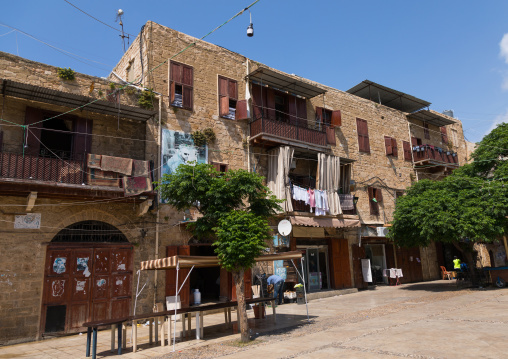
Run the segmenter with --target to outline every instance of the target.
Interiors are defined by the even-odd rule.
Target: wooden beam
[[[140,216],[142,216],[148,212],[148,210],[152,204],[153,203],[152,199],[148,199],[146,200],[140,204],[137,215]]]
[[[37,198],[37,192],[30,192],[30,193],[27,198],[27,205],[26,210],[27,212],[31,212],[35,204],[35,202]]]

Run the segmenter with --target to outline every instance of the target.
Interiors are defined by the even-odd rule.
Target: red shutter
[[[228,81],[226,78],[220,77],[219,78],[219,95],[222,96],[228,96]]]
[[[334,127],[328,126],[326,126],[326,137],[327,143],[331,145],[336,146],[336,142],[335,131]]]
[[[183,71],[182,81],[181,81],[183,85],[186,85],[192,87],[193,85],[193,68],[185,65],[183,65]]]
[[[385,145],[386,155],[391,155],[393,154],[392,147],[392,139],[390,137],[384,136]]]
[[[229,114],[229,98],[225,96],[220,96],[219,99],[219,112],[220,116],[225,116]]]
[[[403,141],[403,145],[404,159],[406,161],[412,161],[411,150],[411,146],[409,142],[405,141]]]
[[[289,110],[290,124],[294,125],[298,125],[297,114],[297,106],[296,102],[297,98],[293,96],[290,96],[289,99]]]
[[[398,157],[398,150],[396,142],[396,139],[392,138],[391,140],[392,154],[394,157]]]
[[[358,135],[359,149],[361,152],[365,152],[369,153],[370,151],[370,146],[369,141],[368,130],[367,121],[359,118],[357,118],[357,129]]]
[[[418,139],[415,137],[411,137],[411,142],[412,146],[417,146],[418,144]]]
[[[90,119],[78,118],[74,118],[73,125],[73,132],[75,132],[73,140],[72,149],[74,159],[78,160],[82,160],[86,158],[86,154],[91,152],[92,132],[93,121]]]
[[[263,107],[262,94],[262,90],[260,86],[258,85],[252,84],[252,91],[253,115],[253,119],[258,119],[263,117],[263,112],[262,105]]]
[[[308,126],[307,117],[307,111],[306,100],[302,98],[296,98],[296,106],[297,114],[299,125],[303,127],[307,127]]]
[[[237,92],[237,82],[233,80],[229,80],[228,83],[229,83],[228,90],[228,94],[231,99],[235,99],[235,101],[238,97]]]
[[[171,62],[170,71],[170,80],[175,82],[178,83],[182,83],[182,67],[181,65],[177,63]]]
[[[193,106],[193,91],[192,87],[186,86],[184,86],[183,89],[183,106],[184,108],[192,110]]]
[[[441,140],[443,144],[447,144],[448,142],[447,131],[446,127],[440,127],[441,135]]]
[[[173,81],[171,81],[170,86],[170,103],[172,104],[175,100],[175,82]]]
[[[322,116],[323,109],[320,107],[316,107],[316,122],[322,123],[323,121],[323,114]]]
[[[243,120],[248,119],[247,104],[247,100],[239,100],[241,101],[237,101],[236,111],[235,116],[235,120]]]
[[[265,105],[266,109],[267,118],[273,120],[275,120],[276,116],[275,115],[275,94],[273,89],[269,88],[265,88],[266,94],[267,94],[266,98],[267,100]]]
[[[341,111],[339,110],[337,110],[332,112],[331,123],[334,126],[340,127],[341,125]]]
[[[27,148],[25,153],[29,155],[38,156],[39,154],[42,123],[43,117],[42,110],[30,107],[27,107],[25,114],[25,125],[30,125],[36,123],[38,124],[33,125],[26,128],[27,134],[25,135]]]

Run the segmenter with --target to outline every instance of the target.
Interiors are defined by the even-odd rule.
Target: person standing
[[[277,275],[272,275],[267,279],[267,283],[268,285],[272,285],[274,286],[273,295],[273,299],[277,299],[278,296],[278,304],[280,305],[282,304],[283,296],[284,279],[283,279]]]
[[[461,269],[461,260],[456,257],[458,256],[454,256],[453,262],[454,264],[454,270],[456,271],[460,271]]]

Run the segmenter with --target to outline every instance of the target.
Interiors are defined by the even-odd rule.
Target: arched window
[[[128,242],[128,241],[124,234],[117,228],[107,223],[98,221],[83,221],[70,225],[62,230],[53,238],[52,242],[107,242],[111,243]]]

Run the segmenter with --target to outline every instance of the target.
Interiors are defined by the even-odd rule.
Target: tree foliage
[[[412,185],[408,190],[406,195],[397,199],[394,217],[388,236],[393,239],[396,244],[402,246],[426,246],[432,241],[451,243],[463,240],[472,242],[477,241],[491,242],[506,233],[506,217],[508,213],[508,185],[505,180],[508,175],[508,161],[504,160],[508,153],[508,124],[501,124],[482,140],[472,155],[474,162],[463,166],[441,181],[422,180]]]

